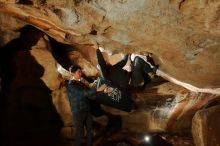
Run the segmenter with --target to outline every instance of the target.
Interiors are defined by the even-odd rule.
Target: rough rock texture
[[[22,2],[18,4],[13,4],[14,1],[9,1],[1,0],[0,11],[30,23],[36,26],[55,38],[60,41],[71,44],[94,44],[97,42],[105,47],[108,47],[118,52],[136,52],[143,53],[148,51],[154,53],[157,60],[162,70],[179,80],[183,81],[202,88],[219,87],[220,80],[218,75],[220,71],[219,62],[219,27],[218,13],[220,4],[218,1],[206,0],[199,1],[197,0],[188,1],[178,0],[153,0],[155,1],[143,0],[136,1],[130,0],[95,0],[57,1],[49,0],[41,1],[35,0],[30,4],[22,5]]]
[[[64,139],[72,139],[73,131],[72,116],[67,98],[66,90],[62,85],[62,79],[59,75],[57,62],[67,69],[70,62],[78,64],[84,68],[87,76],[94,77],[99,74],[95,67],[97,63],[95,48],[99,44],[116,55],[110,56],[104,53],[106,59],[113,64],[124,55],[118,53],[133,52],[143,54],[151,51],[155,60],[160,66],[160,70],[167,74],[164,77],[174,83],[165,82],[160,80],[152,83],[143,90],[134,92],[133,97],[137,105],[138,109],[131,113],[127,113],[105,106],[101,107],[110,113],[122,116],[122,128],[137,132],[168,132],[189,133],[192,123],[192,119],[197,110],[205,106],[208,101],[219,97],[220,75],[220,64],[219,59],[220,55],[219,46],[220,37],[219,32],[219,13],[220,3],[216,0],[122,0],[20,0],[0,0],[0,47],[4,46],[10,40],[19,36],[19,32],[15,31],[26,24],[31,24],[58,41],[70,45],[68,47],[51,43],[50,37],[43,35],[31,49],[17,48],[17,52],[13,55],[9,54],[5,58],[10,63],[9,71],[15,72],[17,76],[8,76],[11,82],[3,92],[9,105],[3,113],[2,125],[4,134],[11,146],[22,141],[27,145],[33,145],[33,141],[37,141],[34,145],[40,145],[44,144],[51,145],[57,144],[57,140],[60,129]],[[192,131],[196,145],[204,144],[204,146],[219,144],[215,138],[218,134],[216,130],[211,144],[206,141],[206,137],[212,129],[205,130],[204,122],[215,126],[218,121],[217,116],[211,116],[218,114],[219,108],[211,108],[196,114],[194,118]],[[205,92],[209,90],[197,90],[189,89],[193,86],[210,89],[217,88],[216,92]],[[106,124],[106,119],[101,117],[97,122]],[[203,132],[198,132],[196,127],[200,124]],[[178,86],[173,83],[186,87],[183,83],[187,83],[187,89]],[[30,140],[26,141],[26,135],[30,136]],[[32,36],[26,40],[32,40]]]
[[[197,112],[193,118],[192,125],[192,132],[195,143],[196,146],[215,146],[220,145],[219,134],[220,136],[220,131],[216,129],[219,129],[220,116],[220,106],[218,105],[206,109],[200,110]]]
[[[23,27],[26,23],[18,19],[16,19],[12,17],[9,15],[2,13],[0,13],[0,34],[1,32],[0,41],[0,47],[2,47],[11,40],[15,38],[19,37],[19,32],[17,32],[15,31],[21,27]]]
[[[146,131],[157,132],[165,132],[165,131],[182,133],[190,131],[193,117],[196,111],[202,108],[209,101],[218,97],[216,95],[190,92],[183,88],[174,84],[167,82],[162,83],[160,82],[155,82],[148,85],[143,91],[139,92],[133,94],[134,99],[138,107],[138,109],[131,113],[127,113],[108,107],[103,108],[116,115],[121,115],[123,123],[123,128],[129,129],[131,131],[135,131],[142,132]]]

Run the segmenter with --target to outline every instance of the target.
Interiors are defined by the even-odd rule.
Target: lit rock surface
[[[214,106],[206,109],[200,110],[197,112],[193,118],[192,123],[192,132],[193,136],[196,146],[212,146],[219,145],[220,143],[219,137],[220,133],[220,131],[216,129],[218,129],[220,128],[219,124],[220,120],[219,116],[220,114],[220,106],[218,105],[219,106]]]
[[[135,99],[134,99],[138,107],[138,109],[133,112],[129,113],[122,112],[111,108],[103,108],[117,115],[122,115],[123,123],[123,127],[128,129],[132,131],[137,131],[142,132],[146,131],[159,132],[171,131],[169,132],[186,132],[190,130],[192,122],[191,121],[196,111],[203,107],[207,102],[218,97],[216,95],[201,93],[196,93],[188,91],[181,87],[168,82],[162,83],[152,83],[147,86],[144,91],[139,92],[134,95]]]
[[[143,53],[148,51],[154,53],[158,63],[163,71],[177,79],[201,88],[218,88],[220,84],[220,80],[218,75],[220,71],[219,62],[219,25],[218,14],[220,2],[216,1],[200,1],[194,0],[190,1],[170,0],[166,0],[162,1],[158,0],[152,1],[143,0],[135,1],[130,0],[114,1],[106,0],[76,1],[77,3],[73,1],[52,1],[54,0],[40,1],[34,0],[32,5],[13,4],[13,1],[7,1],[1,0],[0,11],[15,17],[33,25],[41,29],[51,36],[62,42],[70,44],[94,44],[97,42],[105,47],[110,48],[118,52],[136,52]]]
[[[114,55],[109,57],[106,53],[103,53],[106,59],[113,64],[117,62],[123,55],[119,53],[129,53],[133,52],[143,54],[150,51],[159,67],[158,75],[171,82],[164,82],[163,80],[155,81],[147,86],[144,90],[134,91],[133,96],[138,108],[134,111],[130,113],[123,112],[103,105],[104,110],[122,117],[122,128],[135,132],[167,132],[190,133],[192,124],[193,126],[192,132],[196,145],[204,144],[204,146],[219,144],[219,141],[215,140],[215,136],[220,134],[216,131],[211,144],[207,142],[206,135],[212,136],[210,128],[206,134],[206,124],[214,128],[218,120],[217,116],[211,116],[218,114],[219,109],[215,107],[198,112],[194,118],[193,117],[197,111],[205,106],[208,101],[219,97],[220,81],[220,53],[219,49],[220,35],[220,29],[218,15],[220,2],[211,0],[192,0],[188,1],[180,0],[92,0],[88,1],[84,0],[38,0],[26,1],[26,4],[15,4],[16,0],[0,0],[0,30],[1,34],[0,39],[1,47],[14,38],[18,37],[19,33],[15,31],[26,24],[31,24],[44,32],[48,35],[60,42],[71,45],[73,49],[67,53],[67,57],[73,62],[84,68],[83,72],[89,77],[95,77],[100,74],[96,68],[97,62],[95,51],[97,43],[104,47],[107,51],[111,50]],[[72,115],[70,109],[65,87],[62,86],[62,78],[59,77],[59,71],[57,63],[61,63],[54,56],[53,48],[50,45],[48,37],[45,34],[30,51],[19,51],[13,59],[15,63],[16,76],[6,92],[10,105],[7,110],[3,115],[5,118],[2,123],[7,125],[3,131],[7,134],[14,133],[13,136],[21,135],[19,132],[30,129],[38,134],[33,137],[41,138],[45,136],[40,137],[42,133],[49,132],[48,142],[47,140],[48,145],[54,145],[56,138],[53,134],[61,130],[64,139],[72,139],[73,131]],[[52,123],[54,117],[57,118],[57,113],[62,121],[62,125],[56,120]],[[39,132],[37,127],[38,123],[43,130]],[[106,124],[106,121],[100,120],[99,123]],[[18,141],[12,137],[11,141],[13,146],[13,140]],[[36,143],[36,145],[42,145],[42,143]],[[26,136],[18,138],[24,138],[26,141]],[[68,78],[68,71],[65,78]]]

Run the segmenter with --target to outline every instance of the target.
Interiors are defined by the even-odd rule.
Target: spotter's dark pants
[[[84,125],[86,128],[87,133],[86,138],[87,138],[86,142],[87,146],[92,146],[93,130],[92,126],[92,122],[93,122],[91,113],[87,111],[81,111],[79,112],[74,112],[74,118],[76,130],[75,133],[75,145],[73,146],[81,146],[82,144],[83,137],[84,133]]]

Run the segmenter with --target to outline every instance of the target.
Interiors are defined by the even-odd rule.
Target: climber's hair
[[[70,66],[69,70],[71,73],[75,73],[79,68],[81,71],[82,68],[80,66],[76,65],[71,65],[73,66]]]

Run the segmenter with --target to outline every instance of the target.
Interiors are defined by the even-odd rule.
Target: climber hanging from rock
[[[134,87],[146,86],[145,85],[151,80],[148,74],[151,73],[154,75],[156,75],[156,72],[159,66],[155,64],[154,60],[153,60],[151,52],[146,55],[133,54],[135,53],[131,54],[131,63],[132,61],[131,68],[132,68],[130,81],[129,84]]]
[[[140,87],[144,87],[146,83],[150,82],[150,76],[149,78],[148,73],[155,73],[157,69],[157,67],[153,61],[150,55],[146,56],[138,55],[137,54],[125,55],[123,59],[114,65],[112,65],[105,60],[102,53],[98,48],[96,51],[98,60],[98,64],[100,71],[101,69],[102,76],[97,79],[94,83],[91,83],[90,87],[96,88],[103,84],[104,84],[108,85],[104,92],[97,93],[94,100],[101,104],[110,106],[124,111],[129,112],[135,108],[135,105],[133,100],[132,99],[132,90],[129,89],[136,87],[138,88]],[[130,67],[131,67],[131,71],[128,71],[124,69],[126,64]],[[131,59],[131,64],[127,63]],[[58,67],[59,73],[61,65],[60,67]]]
[[[128,112],[132,110],[135,106],[133,101],[131,97],[131,90],[128,89],[131,87],[137,87],[144,86],[148,81],[149,83],[149,78],[147,74],[151,72],[155,73],[158,67],[153,61],[151,57],[149,56],[143,56],[135,54],[131,55],[132,66],[131,72],[129,72],[123,69],[129,58],[129,55],[125,55],[123,59],[114,65],[112,65],[106,61],[105,60],[100,50],[98,48],[96,51],[99,66],[102,73],[102,77],[99,79],[100,85],[106,83],[109,87],[109,89],[107,93],[98,94],[96,97],[96,101],[100,102],[100,103],[114,107]]]

